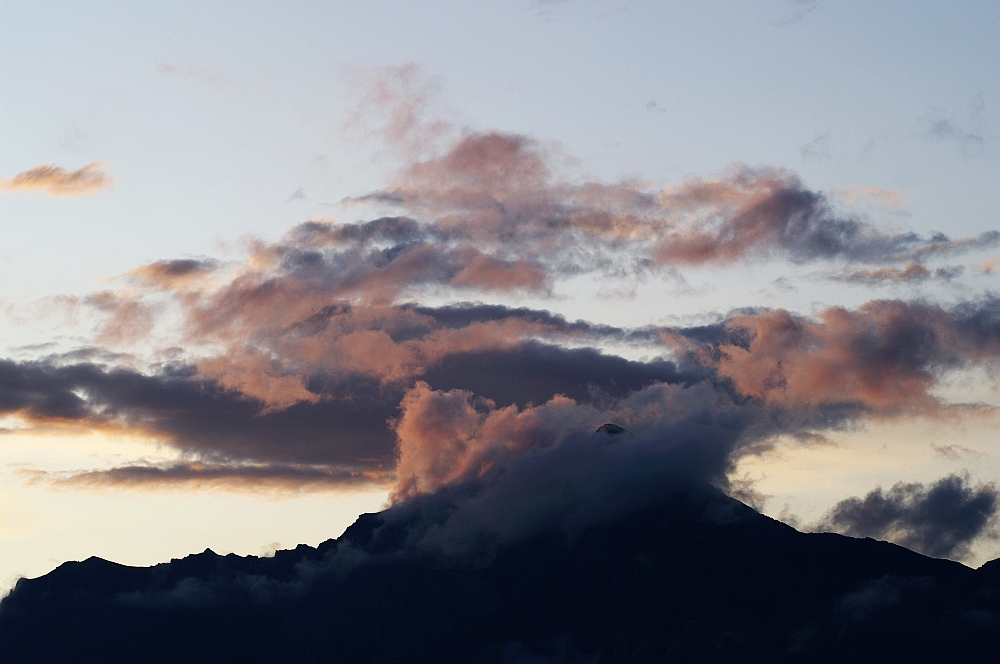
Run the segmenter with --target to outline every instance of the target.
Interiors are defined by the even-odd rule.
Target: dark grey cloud
[[[371,464],[360,464],[355,468],[317,464],[290,464],[272,463],[264,464],[230,463],[174,462],[154,464],[150,463],[120,466],[110,469],[60,473],[27,470],[22,472],[36,481],[44,481],[71,488],[146,488],[209,487],[235,491],[279,490],[297,492],[351,488],[369,489],[386,487],[396,479],[391,468],[373,468]]]
[[[539,325],[566,335],[578,335],[583,338],[605,341],[617,341],[643,343],[655,343],[659,336],[654,328],[623,328],[605,324],[596,324],[585,320],[568,321],[564,316],[544,310],[477,303],[459,303],[438,307],[428,307],[417,305],[402,305],[403,309],[408,308],[421,314],[429,316],[445,327],[456,328],[466,327],[475,323],[516,320]]]
[[[874,614],[898,605],[907,597],[932,589],[935,585],[932,579],[925,577],[907,577],[887,575],[864,584],[857,589],[840,598],[840,606],[852,619],[860,621],[868,620]]]
[[[289,245],[320,246],[327,244],[350,245],[369,245],[373,243],[389,243],[397,245],[428,240],[430,229],[422,226],[412,219],[404,217],[384,217],[378,219],[352,224],[331,224],[323,222],[305,222],[292,228],[288,235]]]
[[[568,349],[549,344],[529,342],[514,350],[451,354],[422,375],[422,379],[441,390],[464,389],[492,400],[501,405],[514,404],[523,407],[529,404],[542,404],[558,393],[582,403],[620,398],[656,382],[675,384],[692,384],[710,377],[710,371],[690,363],[682,368],[672,361],[657,359],[644,362],[632,361],[591,348]]]
[[[164,367],[155,375],[85,363],[58,366],[44,361],[26,362],[0,361],[0,413],[19,416],[30,426],[44,427],[75,423],[102,429],[130,431],[166,442],[182,452],[217,461],[271,462],[309,464],[365,464],[369,467],[391,466],[394,441],[384,422],[395,413],[395,403],[387,403],[379,386],[356,382],[333,399],[295,406],[262,417],[259,405],[208,381],[197,379],[191,366]]]
[[[967,478],[960,475],[950,475],[927,486],[920,483],[898,483],[884,493],[880,486],[862,498],[854,497],[845,499],[832,508],[815,528],[822,530],[831,530],[857,537],[869,537],[891,541],[934,557],[962,558],[968,556],[971,543],[979,537],[992,533],[998,502],[997,488],[992,484],[971,486]]]

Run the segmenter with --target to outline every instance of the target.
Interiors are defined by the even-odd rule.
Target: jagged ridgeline
[[[633,513],[575,531],[559,528],[477,549],[476,555],[453,555],[419,545],[448,511],[445,497],[363,516],[338,539],[279,552],[270,558],[220,556],[209,551],[148,568],[125,567],[96,558],[65,564],[42,578],[21,581],[0,606],[0,660],[6,663],[229,662],[944,662],[966,657],[989,662],[1000,649],[1000,561],[974,570],[955,562],[930,558],[889,543],[830,534],[801,533],[767,517],[705,485],[691,485]]]

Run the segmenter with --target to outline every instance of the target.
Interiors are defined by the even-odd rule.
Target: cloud
[[[64,478],[71,486],[179,485],[182,483],[235,487],[241,478],[247,488],[272,485],[282,479],[312,486],[354,485],[394,471],[397,440],[390,425],[412,380],[421,376],[445,389],[473,389],[502,406],[542,403],[556,394],[572,394],[581,403],[609,401],[658,382],[695,381],[706,374],[662,360],[635,363],[591,348],[565,348],[528,338],[484,345],[462,343],[461,331],[472,330],[474,341],[479,327],[511,324],[549,330],[560,338],[627,338],[626,331],[569,321],[547,312],[477,305],[380,312],[388,321],[371,318],[365,311],[355,323],[393,324],[402,344],[417,340],[417,359],[429,360],[418,340],[406,337],[425,332],[437,359],[424,366],[406,363],[402,380],[384,381],[380,371],[400,372],[400,364],[367,358],[351,370],[322,359],[304,373],[275,372],[270,364],[255,366],[246,362],[214,372],[210,361],[200,369],[185,365],[162,366],[146,373],[87,362],[88,355],[54,356],[42,361],[0,361],[0,413],[19,422],[21,434],[73,428],[134,435],[168,445],[188,459],[181,466],[134,466]],[[436,339],[438,332],[458,332],[459,336]],[[366,337],[347,334],[348,345]],[[108,355],[106,361],[114,363],[119,359]]]
[[[36,362],[0,361],[0,413],[20,423],[22,434],[67,429],[125,433],[165,444],[180,460],[127,463],[115,468],[34,477],[74,488],[181,487],[251,491],[338,490],[391,483],[398,506],[450,500],[456,516],[419,535],[428,547],[463,551],[473,530],[493,544],[553,523],[570,529],[641,506],[686,483],[702,481],[729,488],[729,476],[741,455],[766,453],[780,436],[807,441],[868,417],[916,414],[935,416],[957,406],[940,401],[933,389],[948,372],[971,366],[995,366],[1000,356],[1000,309],[993,299],[948,308],[922,303],[877,300],[854,310],[832,308],[809,320],[783,311],[737,312],[717,324],[696,327],[626,329],[569,320],[546,311],[479,304],[432,307],[410,304],[381,307],[343,305],[305,311],[272,327],[266,318],[212,332],[213,343],[234,331],[239,344],[223,355],[208,356],[194,364],[152,367],[148,372],[104,366],[69,355]],[[580,344],[610,342],[645,348],[654,358],[639,363]],[[609,421],[631,432],[622,439],[594,433]],[[521,516],[500,514],[516,507]]]
[[[92,195],[108,188],[114,184],[114,179],[107,173],[103,164],[91,163],[73,171],[51,164],[43,164],[17,174],[9,180],[0,180],[0,191],[9,192],[40,192],[57,197]]]
[[[993,297],[980,302],[963,304],[949,310],[932,304],[894,300],[874,300],[854,310],[834,306],[819,313],[815,319],[805,319],[780,310],[735,314],[715,330],[716,340],[707,344],[689,339],[687,332],[665,333],[669,342],[687,346],[687,351],[698,355],[703,363],[714,366],[719,376],[731,380],[738,393],[791,407],[840,405],[888,415],[907,413],[935,414],[946,407],[931,391],[941,374],[969,366],[995,366],[1000,359],[997,331],[1000,305]]]
[[[929,121],[927,132],[928,137],[940,139],[951,140],[967,145],[979,146],[985,143],[985,138],[980,134],[972,132],[966,131],[962,128],[953,120],[944,116],[939,116]]]
[[[824,0],[791,0],[791,4],[795,7],[795,12],[788,18],[778,23],[778,25],[788,25],[794,23],[803,19],[810,14],[822,4]]]
[[[872,206],[890,210],[899,210],[904,207],[904,198],[901,190],[887,190],[871,185],[857,187],[843,188],[834,188],[827,190],[827,194],[833,199],[850,207],[855,207],[863,205]]]
[[[800,153],[804,161],[813,160],[822,161],[832,159],[832,153],[830,143],[830,132],[817,132],[812,140],[800,148]]]
[[[157,261],[129,271],[126,273],[139,284],[161,289],[176,289],[205,278],[209,274],[219,267],[219,262],[209,258],[179,259]]]
[[[111,469],[57,473],[26,469],[20,473],[29,477],[31,482],[45,482],[59,487],[75,489],[105,489],[109,488],[144,489],[199,489],[244,492],[301,492],[363,490],[388,487],[395,481],[395,474],[391,471],[368,468],[358,469],[317,464],[271,464],[180,462],[155,464],[145,463],[115,467]]]
[[[932,270],[919,263],[909,263],[902,268],[887,267],[871,269],[844,270],[829,274],[828,278],[838,281],[872,286],[887,283],[904,283],[921,282],[930,279],[950,280],[961,276],[965,270],[964,266],[960,265],[942,267]]]
[[[158,373],[145,374],[124,368],[108,368],[89,363],[24,362],[0,361],[0,413],[23,423],[22,434],[65,428],[127,433],[165,444],[194,460],[210,464],[224,463],[322,465],[370,472],[393,465],[394,441],[385,421],[394,414],[398,397],[386,399],[379,387],[356,382],[338,394],[339,398],[295,406],[262,416],[258,405],[209,381],[198,379],[191,367],[162,367]],[[254,468],[248,467],[247,476],[252,479]]]
[[[552,150],[525,136],[495,132],[468,132],[442,154],[413,162],[398,182],[354,201],[396,205],[437,241],[466,242],[487,253],[503,247],[509,258],[517,257],[547,271],[553,277],[592,271],[632,272],[780,258],[799,263],[838,259],[864,263],[905,262],[997,245],[1000,233],[994,231],[975,238],[951,239],[940,233],[925,237],[915,233],[884,230],[858,216],[838,211],[822,192],[808,190],[796,176],[784,170],[735,166],[720,179],[691,181],[658,190],[636,182],[602,183],[596,182],[574,183],[563,181],[550,165]],[[883,204],[895,202],[890,194],[861,189],[859,194]]]
[[[892,541],[933,557],[963,558],[968,556],[970,544],[977,538],[991,533],[998,502],[997,490],[993,484],[970,486],[967,476],[949,475],[926,487],[920,483],[897,483],[886,493],[879,487],[862,498],[849,498],[835,505],[815,529],[832,530],[856,537],[870,537]]]
[[[412,158],[433,148],[444,137],[452,132],[452,124],[431,114],[434,98],[440,86],[437,81],[425,76],[417,64],[411,62],[401,65],[376,68],[355,68],[345,71],[344,77],[350,87],[357,92],[357,101],[343,126],[350,133],[357,132],[366,137],[377,136],[388,146],[408,158]]]
[[[520,134],[456,129],[432,118],[433,86],[410,65],[357,74],[362,97],[351,127],[384,138],[405,160],[392,183],[346,202],[354,210],[396,208],[393,214],[346,223],[309,219],[273,241],[249,240],[246,259],[224,263],[210,258],[158,260],[127,271],[118,290],[100,291],[78,301],[101,319],[95,337],[106,352],[0,361],[0,413],[27,435],[66,430],[122,433],[161,443],[172,457],[62,473],[25,470],[33,480],[75,489],[196,489],[238,491],[336,491],[391,486],[390,524],[401,524],[412,551],[488,558],[497,545],[554,527],[572,534],[707,482],[753,500],[752,486],[730,477],[741,455],[765,453],[781,438],[812,445],[826,433],[874,418],[941,415],[977,406],[945,402],[935,389],[954,371],[1000,365],[1000,301],[991,296],[949,307],[919,301],[875,300],[856,308],[832,307],[807,316],[780,309],[742,309],[708,325],[623,327],[566,318],[546,310],[482,303],[480,298],[550,297],[561,280],[587,274],[627,281],[665,275],[685,284],[681,270],[772,261],[836,266],[831,278],[872,285],[958,277],[956,268],[928,268],[925,261],[1000,245],[1000,231],[964,238],[911,232],[874,223],[854,208],[900,209],[902,194],[869,186],[828,192],[811,190],[790,170],[736,165],[714,178],[690,178],[669,187],[637,180],[606,182],[571,178],[562,171],[559,148]],[[840,504],[827,520],[839,529],[864,529],[938,555],[962,556],[996,512],[994,491],[953,476],[931,486],[901,485]],[[177,363],[159,364],[114,355],[160,341],[152,334],[169,325]],[[856,516],[868,502],[883,506],[872,523]],[[829,151],[828,138],[820,134],[803,157]],[[77,173],[46,166],[69,182]],[[627,429],[627,434],[609,435],[608,423]]]
[[[441,391],[419,382],[404,398],[401,416],[395,425],[399,443],[398,485],[394,493],[396,504],[388,518],[404,521],[415,549],[452,556],[491,557],[494,546],[552,528],[572,532],[624,515],[707,481],[725,485],[731,450],[772,434],[783,426],[757,406],[743,407],[705,382],[687,387],[657,383],[608,405],[581,404],[560,395],[539,406],[501,408],[464,390]],[[610,435],[601,426],[610,420],[627,424],[628,435]]]
[[[930,577],[913,577],[909,578],[890,575],[886,575],[863,584],[855,590],[841,597],[839,602],[841,606],[854,620],[863,621],[869,620],[874,613],[898,605],[907,595],[912,596],[932,589],[936,584]]]
[[[951,460],[959,460],[964,457],[980,458],[984,455],[982,453],[967,447],[959,445],[942,445],[930,444],[936,455]]]
[[[967,367],[996,367],[1000,351],[997,301],[989,298],[950,308],[920,302],[874,301],[854,310],[832,307],[810,318],[781,310],[742,310],[707,326],[623,328],[567,319],[547,311],[462,301],[487,297],[550,296],[560,280],[587,273],[633,280],[657,273],[681,279],[680,268],[775,260],[847,264],[841,277],[870,282],[930,278],[922,260],[998,245],[1000,231],[959,239],[883,228],[835,205],[832,196],[809,189],[789,170],[737,166],[714,179],[692,178],[669,188],[632,180],[612,183],[570,180],[559,170],[559,150],[527,136],[493,131],[455,131],[429,118],[433,87],[410,65],[361,75],[364,114],[354,118],[398,146],[406,161],[394,183],[348,203],[397,206],[400,214],[346,223],[313,219],[297,225],[275,241],[249,240],[246,259],[223,264],[207,257],[154,261],[123,274],[123,288],[98,292],[79,300],[101,319],[96,338],[111,355],[0,362],[0,411],[33,431],[69,427],[124,431],[164,443],[182,459],[165,465],[133,464],[62,479],[86,486],[275,485],[346,486],[397,473],[396,497],[405,502],[440,491],[514,481],[513,469],[588,447],[595,428],[612,421],[634,432],[629,454],[723,485],[738,455],[765,450],[779,434],[804,440],[863,418],[907,414],[938,415],[954,407],[934,395],[941,376]],[[171,334],[177,364],[128,368],[112,355],[158,342],[160,333]],[[858,195],[887,206],[896,200],[881,190],[860,188]],[[603,349],[620,346],[648,359],[635,361]],[[593,459],[607,462],[618,453],[594,447]]]

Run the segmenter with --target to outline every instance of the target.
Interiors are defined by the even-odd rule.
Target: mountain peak
[[[830,534],[805,534],[760,514],[706,485],[675,492],[668,500],[571,535],[556,529],[502,544],[488,565],[440,564],[440,559],[408,553],[410,523],[389,512],[364,515],[338,539],[315,548],[302,546],[264,558],[198,554],[149,568],[70,563],[41,578],[21,581],[0,606],[0,661],[10,664],[77,662],[197,662],[334,661],[342,662],[675,661],[762,661],[785,662],[887,661],[886,652],[898,660],[937,661],[995,653],[1000,644],[1000,593],[992,577],[954,562],[929,558],[889,543]]]

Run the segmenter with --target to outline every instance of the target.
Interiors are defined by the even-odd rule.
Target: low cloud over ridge
[[[970,486],[967,478],[959,475],[950,475],[927,486],[920,483],[897,483],[884,493],[880,486],[861,498],[855,497],[846,499],[836,504],[815,528],[822,530],[830,530],[857,537],[869,537],[891,541],[934,557],[963,558],[969,556],[969,546],[976,538],[993,533],[1000,494],[993,484]]]

